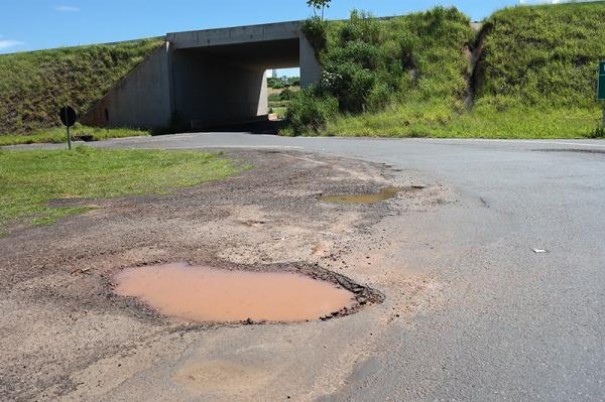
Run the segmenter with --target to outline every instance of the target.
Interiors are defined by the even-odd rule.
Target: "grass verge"
[[[4,146],[41,143],[63,143],[67,141],[66,136],[66,130],[63,126],[39,131],[30,135],[0,135],[0,146]],[[80,135],[91,135],[93,141],[97,141],[114,138],[122,138],[140,136],[149,136],[150,132],[145,130],[127,129],[122,128],[112,129],[82,126],[78,124],[73,128],[71,132],[74,138]]]
[[[575,109],[556,109],[538,108],[530,111],[520,108],[511,109],[504,111],[497,111],[492,108],[480,108],[464,114],[457,114],[448,109],[438,105],[428,106],[416,105],[412,107],[407,105],[377,113],[370,113],[354,116],[339,116],[328,122],[323,135],[332,136],[385,137],[412,138],[426,137],[437,138],[475,138],[498,139],[547,139],[598,138],[594,133],[601,120],[601,112],[597,110]]]
[[[237,168],[227,159],[213,154],[192,151],[96,150],[81,146],[74,151],[14,151],[0,150],[0,232],[8,233],[9,227],[14,224],[31,225],[49,224],[62,217],[83,212],[90,208],[83,206],[56,207],[48,205],[50,200],[65,199],[109,198],[135,195],[154,194],[167,194],[177,188],[192,186],[209,181],[223,179],[237,172]]]

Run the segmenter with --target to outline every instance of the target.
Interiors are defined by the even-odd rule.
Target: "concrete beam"
[[[175,49],[200,48],[202,47],[241,44],[253,42],[273,41],[289,39],[298,39],[301,35],[301,21],[294,21],[289,22],[216,29],[171,33],[167,34],[167,41],[171,42]]]

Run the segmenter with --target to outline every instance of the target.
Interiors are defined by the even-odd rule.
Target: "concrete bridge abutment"
[[[117,85],[81,119],[85,124],[109,127],[133,127],[149,129],[164,129],[176,125],[185,129],[194,129],[241,122],[266,115],[268,111],[267,69],[299,67],[301,74],[301,86],[307,87],[319,81],[322,72],[313,49],[301,30],[301,22],[291,22],[219,29],[173,33],[167,35],[165,44],[156,50]]]

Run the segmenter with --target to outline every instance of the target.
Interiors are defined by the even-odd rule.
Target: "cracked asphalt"
[[[288,157],[300,174],[288,189],[308,200],[327,191],[329,182],[342,184],[337,191],[424,184],[422,195],[401,194],[396,200],[375,208],[348,209],[341,205],[322,212],[312,225],[316,210],[311,208],[299,219],[258,217],[273,210],[250,205],[230,211],[226,234],[238,236],[237,222],[277,221],[274,231],[290,230],[286,247],[273,247],[262,229],[253,243],[233,241],[213,255],[227,263],[284,263],[294,260],[316,263],[384,293],[386,300],[345,318],[301,325],[273,325],[183,329],[148,317],[131,306],[116,304],[109,310],[99,308],[95,323],[110,321],[130,342],[124,352],[100,353],[94,343],[87,346],[89,354],[61,367],[52,379],[68,378],[67,386],[32,386],[16,365],[9,377],[3,368],[2,385],[25,378],[25,390],[40,399],[91,400],[260,400],[450,400],[602,400],[605,393],[604,291],[605,275],[605,143],[597,141],[396,140],[321,138],[286,138],[237,134],[194,134],[107,141],[92,146],[182,149],[226,149],[230,152],[254,151],[263,159]],[[30,333],[36,316],[28,317],[37,283],[13,272],[15,283],[3,284],[3,312],[14,310]],[[0,329],[3,339],[10,337],[20,321],[3,319]],[[84,216],[54,226],[56,233],[69,233],[67,225],[94,217]],[[4,267],[13,238],[0,240]],[[129,263],[152,255],[142,248],[136,258],[123,249]],[[3,341],[6,350],[28,350],[16,337],[13,345]],[[329,165],[322,175],[304,175],[320,163]],[[56,358],[51,356],[35,373],[45,373]],[[163,251],[180,243],[163,239]],[[187,256],[188,247],[179,248],[173,256]],[[37,229],[22,236],[49,236]],[[197,217],[201,228],[208,224],[204,217]],[[44,309],[50,311],[57,306],[45,302]],[[72,314],[82,314],[75,302]],[[30,341],[42,348],[44,341]],[[286,168],[273,171],[278,177]]]

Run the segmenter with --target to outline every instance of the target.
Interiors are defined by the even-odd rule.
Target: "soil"
[[[139,377],[152,367],[169,367],[166,362],[176,356],[210,354],[207,342],[222,342],[241,335],[238,341],[255,339],[250,333],[241,333],[254,322],[235,324],[184,324],[162,316],[137,299],[118,296],[113,291],[113,276],[128,268],[180,262],[229,270],[264,272],[296,272],[335,283],[354,292],[359,307],[370,314],[359,319],[388,323],[421,307],[433,299],[439,288],[430,278],[404,274],[386,262],[397,244],[400,228],[381,224],[386,217],[401,217],[408,213],[423,214],[453,200],[452,192],[438,184],[423,181],[409,172],[395,171],[385,166],[352,160],[278,151],[226,153],[240,163],[254,167],[227,180],[175,191],[171,195],[134,197],[108,200],[56,200],[56,204],[95,206],[89,213],[64,219],[52,226],[22,229],[0,240],[0,338],[0,400],[112,400],[120,395],[143,396],[152,389]],[[220,374],[237,363],[225,361],[225,354],[186,364],[171,363],[170,384],[193,383],[181,392],[208,393],[208,386],[191,379],[207,377],[210,365]],[[409,188],[388,201],[372,204],[331,204],[320,201],[323,196],[378,193],[386,187]],[[312,380],[324,392],[343,378],[356,359],[343,347],[324,376],[319,368],[308,375],[323,376],[325,381]],[[311,340],[292,348],[275,340],[271,356],[281,352],[280,368],[289,355],[295,367],[305,366],[296,359],[326,359],[325,350],[315,356]],[[256,338],[284,332],[296,337],[322,337],[320,323],[263,325],[268,329],[256,331]],[[350,317],[336,318],[328,322],[344,321],[330,328],[339,333],[356,333],[358,343],[351,341],[349,347],[366,348],[367,337],[345,326]],[[224,391],[232,378],[212,391],[215,398],[237,399],[241,390]],[[271,397],[264,385],[274,377],[259,374],[258,394],[248,392],[245,397]],[[256,378],[257,373],[243,362],[242,376]],[[204,345],[194,351],[187,349],[197,342]],[[306,378],[288,369],[302,381]]]

